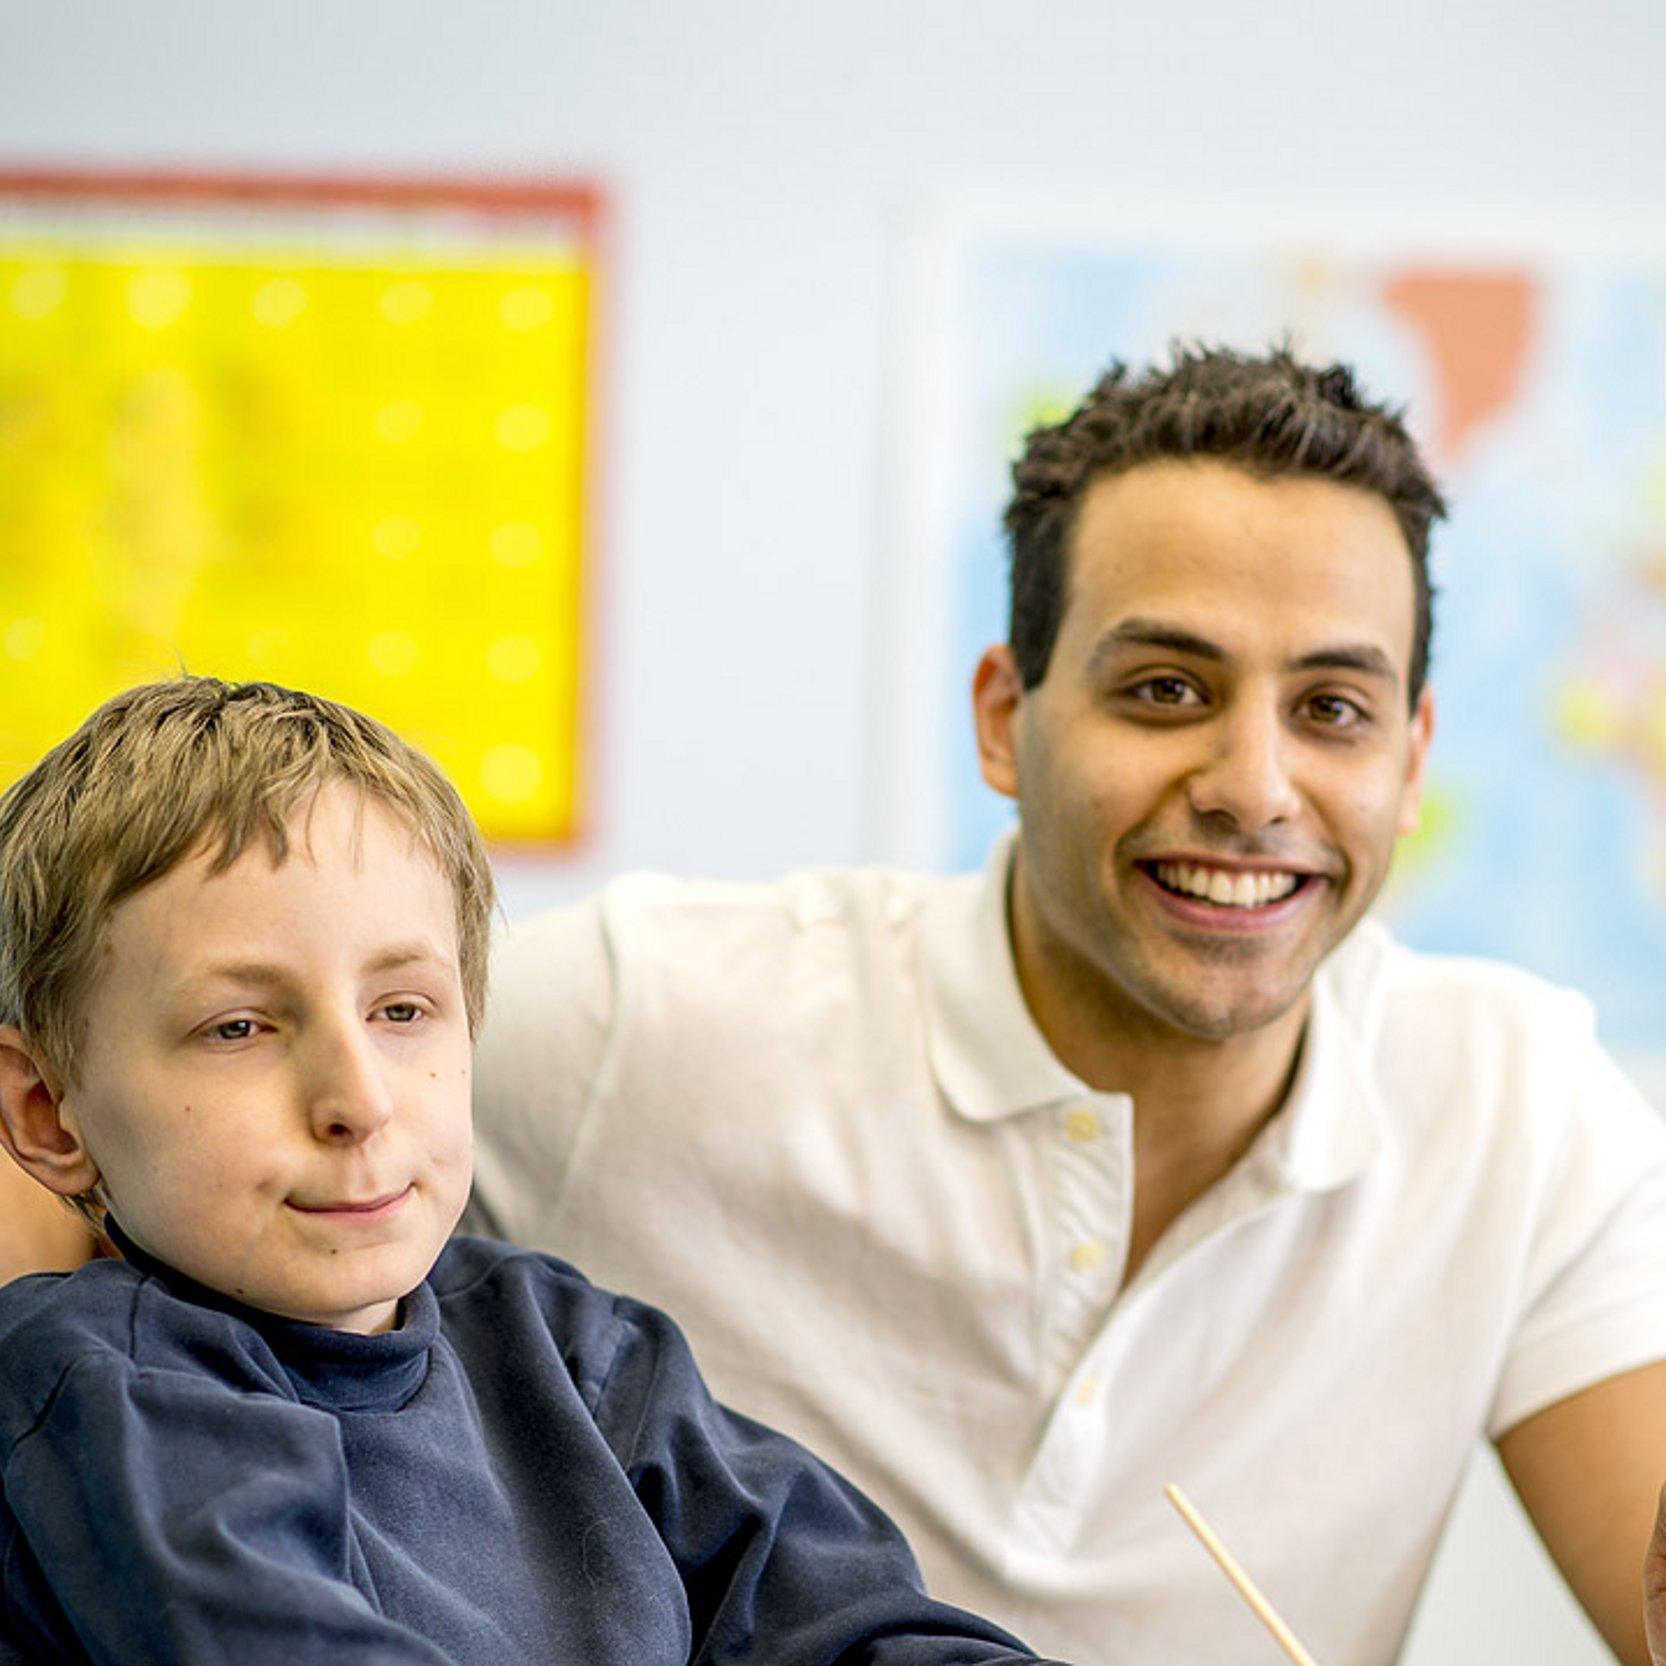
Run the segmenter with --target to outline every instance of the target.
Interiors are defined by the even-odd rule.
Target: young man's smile
[[[1407,682],[1414,628],[1414,584],[1408,547],[1388,503],[1361,488],[1297,476],[1266,480],[1212,460],[1146,464],[1095,482],[1083,497],[1071,537],[1067,602],[1045,676],[1021,690],[1009,648],[992,649],[980,668],[977,699],[986,778],[1020,802],[1022,829],[1011,904],[1019,972],[1041,1012],[1051,995],[1093,1005],[1100,1027],[1158,1027],[1217,1041],[1298,1013],[1317,963],[1344,937],[1381,888],[1398,835],[1413,825],[1433,713],[1426,695],[1413,704]]]
[[[1209,930],[1258,931],[1277,927],[1310,901],[1318,876],[1288,868],[1225,864],[1207,857],[1173,857],[1135,862],[1136,870],[1150,879],[1175,917]]]

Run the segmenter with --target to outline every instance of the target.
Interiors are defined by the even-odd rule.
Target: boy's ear
[[[76,1131],[62,1116],[62,1085],[23,1033],[13,1026],[0,1025],[0,1147],[40,1184],[61,1195],[73,1196],[92,1190],[100,1173]]]

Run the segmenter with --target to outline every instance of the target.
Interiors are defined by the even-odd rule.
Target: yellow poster
[[[584,606],[595,272],[594,198],[568,187],[491,192],[304,185],[124,186],[66,179],[0,188],[0,781],[12,779],[112,691],[179,670],[297,685],[360,706],[424,747],[457,783],[489,838],[535,844],[570,840],[583,822]]]

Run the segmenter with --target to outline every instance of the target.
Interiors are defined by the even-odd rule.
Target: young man
[[[1597,1046],[1586,1004],[1503,967],[1410,954],[1364,917],[1415,814],[1430,735],[1428,533],[1441,501],[1403,428],[1341,369],[1199,351],[1137,378],[1114,370],[1064,425],[1035,434],[1015,472],[1011,639],[982,657],[973,698],[985,777],[1019,804],[1019,828],[973,881],[878,872],[804,874],[759,889],[624,879],[588,906],[533,922],[501,944],[478,1081],[480,1220],[515,1241],[554,1247],[676,1312],[721,1394],[827,1451],[902,1520],[934,1587],[1081,1661],[1239,1662],[1247,1641],[1236,1599],[1165,1508],[1162,1483],[1183,1483],[1326,1666],[1374,1666],[1397,1653],[1446,1512],[1477,1436],[1492,1438],[1555,1559],[1621,1659],[1644,1662],[1640,1568],[1666,1448],[1666,1132]]]
[[[122,1257],[0,1289],[0,1659],[20,1663],[426,1663],[582,1662],[586,1665],[1000,1666],[1036,1658],[999,1629],[927,1600],[896,1530],[864,1499],[796,1445],[713,1405],[675,1329],[656,1312],[594,1289],[561,1262],[451,1234],[470,1187],[470,1041],[483,1005],[490,871],[466,810],[431,764],[359,713],[272,686],[180,679],[118,696],[0,800],[0,1145],[46,1189],[102,1216]]]

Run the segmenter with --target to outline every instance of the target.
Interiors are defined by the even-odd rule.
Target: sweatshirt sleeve
[[[620,1340],[594,1413],[683,1577],[695,1640],[690,1666],[727,1666],[767,1661],[773,1666],[839,1666],[858,1659],[866,1666],[1000,1666],[1037,1659],[1020,1642],[990,1622],[927,1598],[903,1536],[875,1504],[796,1443],[716,1404],[708,1393],[681,1334],[663,1314],[622,1300]]]
[[[375,1662],[377,1666],[445,1666],[444,1657],[419,1636],[381,1616],[352,1581],[346,1474],[337,1429],[328,1415],[276,1396],[245,1394],[182,1372],[147,1370],[114,1353],[83,1357],[67,1369],[37,1422],[6,1455],[2,1488],[14,1538],[6,1559],[8,1616],[29,1659],[87,1658],[101,1666],[264,1666]]]

